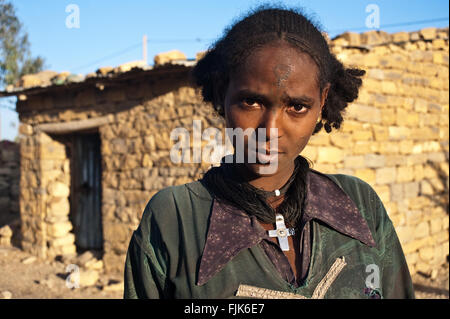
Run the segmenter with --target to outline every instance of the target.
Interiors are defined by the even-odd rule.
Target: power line
[[[138,47],[142,45],[142,42],[133,45],[115,53],[112,53],[109,55],[92,62],[89,63],[82,66],[77,67],[71,70],[77,71],[75,70],[77,70],[86,68],[96,64],[119,56],[129,52],[136,49]],[[148,38],[147,43],[173,43],[192,42],[196,42],[211,41],[214,39],[205,39],[197,38],[195,39],[149,39]]]
[[[86,68],[96,64],[119,56],[134,50],[138,47],[142,45],[142,42],[133,45],[115,53],[111,53],[111,54],[79,67],[73,68],[74,71]],[[449,21],[449,16],[444,18],[438,18],[434,19],[413,21],[391,24],[383,25],[376,29],[382,29],[402,26],[413,25],[445,21]],[[208,39],[197,38],[193,39],[148,39],[146,43],[175,43],[198,42],[211,41],[215,39]],[[346,28],[329,31],[329,33],[351,31],[356,31],[367,30],[367,27],[360,27],[356,28]]]
[[[376,29],[382,29],[394,27],[411,25],[415,25],[420,24],[437,22],[444,21],[448,21],[450,17],[444,17],[446,18],[441,18],[426,20],[414,21],[406,22],[391,24],[382,25],[381,24],[379,28]],[[353,31],[355,31],[367,30],[368,29],[365,25],[365,27],[352,28],[342,29],[338,29],[330,31],[331,32]]]
[[[142,43],[140,42],[126,48],[120,51],[113,53],[102,58],[96,60],[87,64],[77,67],[73,69],[74,71],[77,70],[86,68],[93,65],[110,59],[121,55],[126,53],[142,45]]]

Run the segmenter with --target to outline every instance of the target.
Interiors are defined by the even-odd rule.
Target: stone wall
[[[398,232],[412,273],[419,271],[427,273],[447,260],[448,247],[448,30],[428,30],[390,35],[380,32],[370,32],[363,34],[345,34],[331,42],[332,49],[345,64],[364,68],[367,72],[359,98],[347,110],[344,123],[340,130],[327,134],[323,131],[312,137],[309,144],[302,154],[313,161],[315,169],[328,173],[343,173],[359,177],[373,186],[382,200]],[[223,128],[223,120],[213,114],[211,107],[201,102],[199,92],[189,86],[187,72],[180,71],[136,79],[131,78],[119,84],[111,85],[88,85],[69,90],[49,91],[19,99],[18,106],[21,123],[21,204],[23,243],[24,248],[46,258],[74,252],[74,240],[67,217],[69,213],[67,199],[70,186],[70,172],[64,147],[53,134],[47,134],[39,128],[42,123],[61,123],[91,119],[112,115],[111,120],[97,128],[101,141],[102,171],[102,208],[104,247],[103,261],[107,271],[122,271],[125,255],[132,232],[137,226],[146,204],[153,194],[164,187],[185,183],[197,179],[212,163],[176,164],[170,160],[169,153],[174,141],[170,140],[170,132],[177,127],[184,127],[192,132],[193,119],[201,120],[203,130],[209,127]]]
[[[33,127],[22,124],[20,128],[21,138],[21,146],[20,150],[21,156],[20,200],[21,206],[22,247],[26,250],[34,253],[39,256],[52,258],[58,255],[75,254],[74,236],[70,232],[72,226],[69,220],[69,214],[70,208],[68,199],[70,184],[70,167],[65,146],[41,131],[31,135]]]
[[[339,59],[349,66],[360,67],[367,71],[358,100],[348,107],[343,125],[339,131],[331,134],[323,132],[313,136],[303,154],[312,160],[319,171],[354,175],[369,183],[376,191],[383,202],[393,222],[407,257],[408,264],[412,273],[419,271],[428,274],[439,265],[448,262],[449,244],[449,213],[448,206],[449,184],[449,60],[448,31],[432,28],[410,33],[403,32],[391,35],[380,32],[369,32],[365,34],[345,34],[333,42],[333,50]]]
[[[60,101],[59,95],[31,96],[19,103],[21,125],[19,129],[21,138],[22,173],[21,193],[23,248],[45,258],[52,258],[59,255],[70,255],[75,253],[75,240],[69,220],[70,167],[64,145],[58,142],[58,135],[45,133],[40,130],[40,124],[63,123],[96,118],[111,114],[109,122],[96,128],[101,140],[102,174],[102,215],[104,246],[103,258],[106,271],[122,272],[126,252],[132,232],[137,227],[144,209],[151,196],[164,187],[185,183],[198,178],[212,163],[182,164],[173,164],[168,153],[176,141],[170,140],[170,132],[177,127],[184,127],[192,133],[193,120],[200,120],[203,128],[212,127],[223,127],[223,120],[212,113],[212,108],[200,101],[198,92],[187,85],[187,72],[173,76],[165,75],[160,78],[139,80],[110,88],[84,88]],[[44,109],[38,113],[35,109]]]

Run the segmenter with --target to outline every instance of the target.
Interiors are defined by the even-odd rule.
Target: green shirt
[[[384,298],[414,298],[414,294],[411,279],[401,246],[392,224],[380,199],[370,185],[355,177],[338,174],[324,174],[329,178],[351,198],[366,221],[376,245],[371,247],[332,228],[318,221],[312,220],[312,251],[309,271],[303,284],[297,287],[284,280],[259,244],[240,251],[217,273],[205,283],[201,285],[197,284],[200,261],[206,241],[213,199],[205,187],[198,181],[182,185],[169,187],[158,192],[147,204],[140,225],[131,238],[125,265],[125,298],[195,299],[220,298],[236,298],[236,293],[240,285],[246,285],[299,295],[311,298],[316,288],[339,257],[344,257],[346,264],[326,291],[323,298],[368,298],[375,293]],[[375,284],[375,290],[368,289],[370,283]]]

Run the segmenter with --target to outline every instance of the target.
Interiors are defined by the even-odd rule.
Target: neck
[[[290,165],[286,166],[272,175],[264,176],[257,175],[249,170],[245,165],[239,165],[238,170],[243,175],[245,179],[247,179],[248,183],[257,188],[262,189],[266,191],[273,191],[282,187],[289,179],[293,173],[295,167],[295,163],[291,161]]]

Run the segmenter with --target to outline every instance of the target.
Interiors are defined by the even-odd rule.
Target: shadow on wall
[[[442,163],[438,163],[429,160],[425,163],[435,172],[436,178],[427,178],[423,181],[426,181],[426,186],[429,190],[424,191],[424,189],[421,190],[422,194],[421,195],[426,198],[429,199],[433,206],[438,207],[442,209],[449,215],[449,174],[447,169],[447,171],[443,169]],[[449,152],[444,152],[446,160],[445,161],[446,167],[449,167]],[[447,253],[447,264],[450,260],[450,255]],[[448,297],[448,291],[447,294]]]
[[[426,164],[436,173],[436,178],[428,178],[424,180],[427,181],[427,185],[432,189],[421,195],[430,200],[434,205],[439,207],[443,209],[449,215],[449,179],[448,172],[445,171],[440,164],[432,161],[428,160]],[[446,154],[446,162],[447,166],[449,165],[448,154]]]

